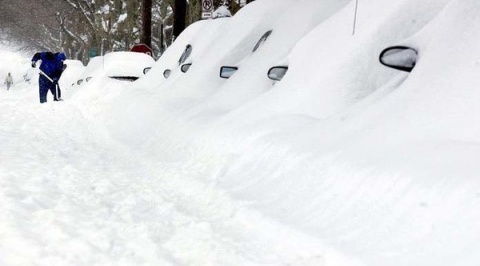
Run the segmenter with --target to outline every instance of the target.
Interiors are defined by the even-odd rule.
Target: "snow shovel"
[[[55,100],[56,98],[58,102],[60,99],[58,97],[58,93],[59,95],[58,90],[59,86],[58,82],[56,82],[45,73],[41,70],[39,69],[40,74],[47,78],[51,83],[55,84]]]

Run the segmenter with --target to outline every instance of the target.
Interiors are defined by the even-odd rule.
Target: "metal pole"
[[[357,14],[358,8],[358,4],[359,0],[356,0],[355,9],[354,17],[353,28],[352,35],[356,34],[355,33],[356,27]]]
[[[101,56],[105,55],[104,54],[104,40],[102,37],[101,46]]]
[[[55,98],[58,102],[60,100],[59,95],[59,85],[57,82],[55,85]]]
[[[162,23],[160,27],[160,52],[161,54],[159,55],[163,54],[164,50],[164,24]]]

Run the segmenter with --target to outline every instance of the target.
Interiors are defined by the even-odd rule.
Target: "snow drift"
[[[2,209],[8,209],[9,219],[0,221],[0,240],[1,251],[14,255],[0,257],[0,262],[58,262],[74,265],[90,265],[94,262],[131,265],[386,265],[399,266],[422,265],[478,265],[480,238],[479,126],[477,122],[480,80],[479,72],[480,38],[475,28],[480,22],[480,7],[476,0],[404,0],[387,3],[381,0],[359,1],[356,33],[352,36],[352,23],[355,1],[317,0],[256,0],[232,18],[197,22],[184,32],[144,78],[128,84],[102,77],[78,89],[71,99],[52,109],[27,105],[18,112],[24,120],[19,135],[12,134],[17,125],[8,114],[1,114],[0,142],[4,147],[0,169],[8,178],[2,179]],[[411,73],[386,68],[377,61],[382,49],[393,45],[409,46],[418,50],[417,64]],[[39,129],[51,136],[63,136],[60,148],[48,149],[38,143]],[[283,80],[273,83],[266,76],[268,69],[275,65],[288,65],[289,69]],[[179,71],[178,59],[189,43],[194,49],[185,62],[193,64],[186,74]],[[239,70],[228,80],[217,77],[221,65],[239,66]],[[68,166],[50,168],[38,162],[45,154]],[[64,123],[67,131],[61,132],[42,125],[40,115],[49,117],[48,124]],[[6,107],[12,115],[17,95],[1,93]],[[273,33],[255,53],[251,49],[268,29]],[[14,159],[8,159],[7,152],[23,151]],[[167,80],[163,76],[164,69],[172,69],[172,74]],[[30,175],[23,165],[28,165],[38,175]],[[60,109],[64,115],[46,116]],[[43,229],[51,233],[40,239]],[[15,180],[22,180],[26,184],[19,187]],[[70,117],[75,117],[79,122],[70,124]],[[27,95],[26,87],[18,95]],[[79,253],[86,259],[76,260]],[[23,217],[33,221],[25,224]]]

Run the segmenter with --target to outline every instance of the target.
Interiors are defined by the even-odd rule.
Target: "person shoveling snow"
[[[66,60],[66,57],[64,53],[40,52],[34,55],[32,59],[32,67],[35,68],[37,61],[41,60],[42,62],[39,68],[40,72],[39,83],[39,91],[40,103],[47,102],[47,96],[49,89],[54,96],[54,101],[58,101],[61,100],[61,92],[58,83],[58,81],[64,69],[64,60]]]

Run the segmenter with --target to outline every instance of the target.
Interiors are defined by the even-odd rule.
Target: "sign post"
[[[213,0],[202,0],[202,19],[206,19],[214,17],[213,16],[214,7],[213,4]]]

